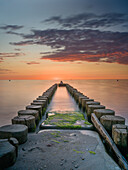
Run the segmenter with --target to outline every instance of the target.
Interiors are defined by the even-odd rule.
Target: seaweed
[[[78,151],[75,149],[72,150],[75,151],[77,153],[82,153],[80,154],[86,153],[82,151]]]
[[[91,154],[97,154],[93,151],[87,151]]]

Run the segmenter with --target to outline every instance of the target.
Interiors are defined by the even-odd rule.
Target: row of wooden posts
[[[28,133],[28,132],[32,132],[35,131],[36,127],[38,124],[40,120],[45,113],[48,103],[50,103],[51,99],[57,88],[57,84],[55,84],[52,86],[47,90],[44,93],[31,103],[31,105],[26,106],[26,110],[22,110],[18,111],[18,116],[14,117],[12,120],[12,125],[8,125],[2,126],[0,128],[0,169],[3,169],[8,167],[14,164],[18,155],[18,145],[26,142],[27,141]]]
[[[93,112],[95,115],[99,120],[103,126],[112,137],[115,143],[118,147],[123,153],[128,153],[128,128],[125,124],[125,118],[124,118],[120,116],[115,116],[115,111],[114,111],[110,109],[105,109],[107,108],[99,103],[101,102],[98,102],[93,99],[91,99],[87,96],[86,96],[82,93],[68,84],[66,85],[68,92],[72,95],[75,100],[83,110],[84,111],[86,112],[88,119],[88,121],[92,122],[91,121],[91,116]]]
[[[57,84],[55,84],[52,86],[43,93],[42,96],[38,96],[35,100],[32,101],[31,105],[26,106],[26,110],[22,110],[18,111],[18,116],[14,117],[12,120],[12,124],[26,124],[24,125],[28,126],[28,131],[30,132],[35,131],[36,127],[36,124],[37,126],[39,122],[43,115],[45,114],[46,110],[47,107],[51,100],[51,99],[57,88]]]
[[[31,102],[31,105],[26,106],[26,108],[27,109],[18,111],[18,116],[14,117],[12,120],[12,125],[8,125],[0,127],[0,143],[2,148],[3,146],[3,151],[5,150],[9,153],[2,152],[4,153],[0,155],[0,163],[4,168],[9,166],[13,164],[16,160],[16,156],[18,155],[18,143],[21,144],[27,141],[28,130],[30,132],[35,131],[36,127],[38,124],[40,120],[45,113],[47,107],[51,100],[51,99],[57,88],[57,84],[55,84],[52,86],[41,95],[43,96],[38,96],[36,99]],[[101,129],[102,133],[104,133],[101,128],[100,122],[102,124],[104,128],[108,131],[109,134],[112,134],[112,137],[117,146],[124,152],[128,152],[128,134],[127,127],[125,124],[125,120],[124,118],[119,116],[115,116],[115,112],[114,111],[109,109],[105,109],[105,106],[99,104],[101,103],[93,100],[95,99],[91,99],[68,84],[65,84],[67,89],[69,92],[74,98],[79,105],[87,114],[88,120],[93,123],[93,124],[96,128],[97,125],[99,132]],[[122,158],[120,153],[118,153],[118,157],[121,163],[121,167],[126,167],[125,162]],[[14,147],[13,151],[9,150],[7,151],[6,148],[9,144],[9,143],[13,145]],[[100,123],[96,123],[96,118],[97,118]],[[6,139],[2,141],[1,140],[1,139]],[[107,135],[105,134],[105,139]],[[112,147],[113,143],[111,142]],[[108,140],[111,141],[109,138]]]

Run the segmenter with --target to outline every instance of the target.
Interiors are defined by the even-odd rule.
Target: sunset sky
[[[67,79],[128,79],[128,0],[0,0],[0,79],[50,79],[54,80]]]

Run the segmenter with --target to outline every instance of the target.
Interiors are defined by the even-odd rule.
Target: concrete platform
[[[56,131],[58,130],[44,130],[38,134],[29,134],[28,139],[28,141],[24,144],[19,146],[19,155],[16,162],[12,167],[8,168],[8,170],[22,170],[26,169],[37,170],[72,170],[76,169],[81,170],[103,170],[117,170],[121,169],[118,166],[106,152],[97,132],[86,130],[62,130]]]

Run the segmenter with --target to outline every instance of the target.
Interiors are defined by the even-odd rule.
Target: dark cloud
[[[30,62],[26,62],[26,64],[30,65],[37,64],[41,64],[38,62],[32,61]]]
[[[0,62],[3,62],[5,58],[12,58],[16,57],[23,56],[26,54],[21,52],[19,53],[0,53]]]
[[[15,43],[10,42],[10,45],[23,46],[30,45],[34,44],[33,40],[28,40],[30,41],[23,41]]]
[[[72,28],[94,28],[105,27],[109,27],[117,25],[124,24],[128,23],[128,15],[120,13],[110,13],[99,15],[98,15],[91,13],[81,13],[83,14],[79,14],[72,16],[64,18],[63,18],[60,16],[50,17],[52,18],[47,19],[44,21],[41,22],[45,23],[43,22],[52,23],[57,23],[63,27]]]
[[[16,57],[26,55],[23,53],[0,53],[0,58],[5,58],[10,57],[8,58],[12,57]]]
[[[3,25],[5,26],[1,26],[0,29],[7,30],[18,30],[24,27],[25,26],[12,25]]]
[[[11,42],[10,45],[17,45],[21,46],[26,45],[44,45],[48,46],[52,48],[54,52],[50,52],[40,53],[42,55],[41,59],[46,59],[54,61],[62,62],[71,61],[76,61],[99,62],[115,63],[124,64],[128,64],[128,32],[119,32],[105,31],[101,31],[97,29],[91,29],[96,28],[103,26],[108,27],[113,25],[122,23],[123,24],[126,20],[127,16],[125,14],[113,13],[100,15],[96,15],[91,13],[85,13],[65,18],[63,18],[60,16],[53,17],[49,19],[45,20],[45,22],[57,22],[62,25],[64,29],[59,29],[61,28],[56,29],[38,30],[31,30],[30,34],[21,35],[24,41],[18,42]],[[67,25],[71,29],[66,29]],[[82,27],[80,29],[72,27],[78,27]],[[85,27],[90,27],[90,29],[85,29]]]
[[[17,33],[13,31],[8,31],[5,33],[9,34],[21,36],[23,36],[23,34],[21,33]]]

